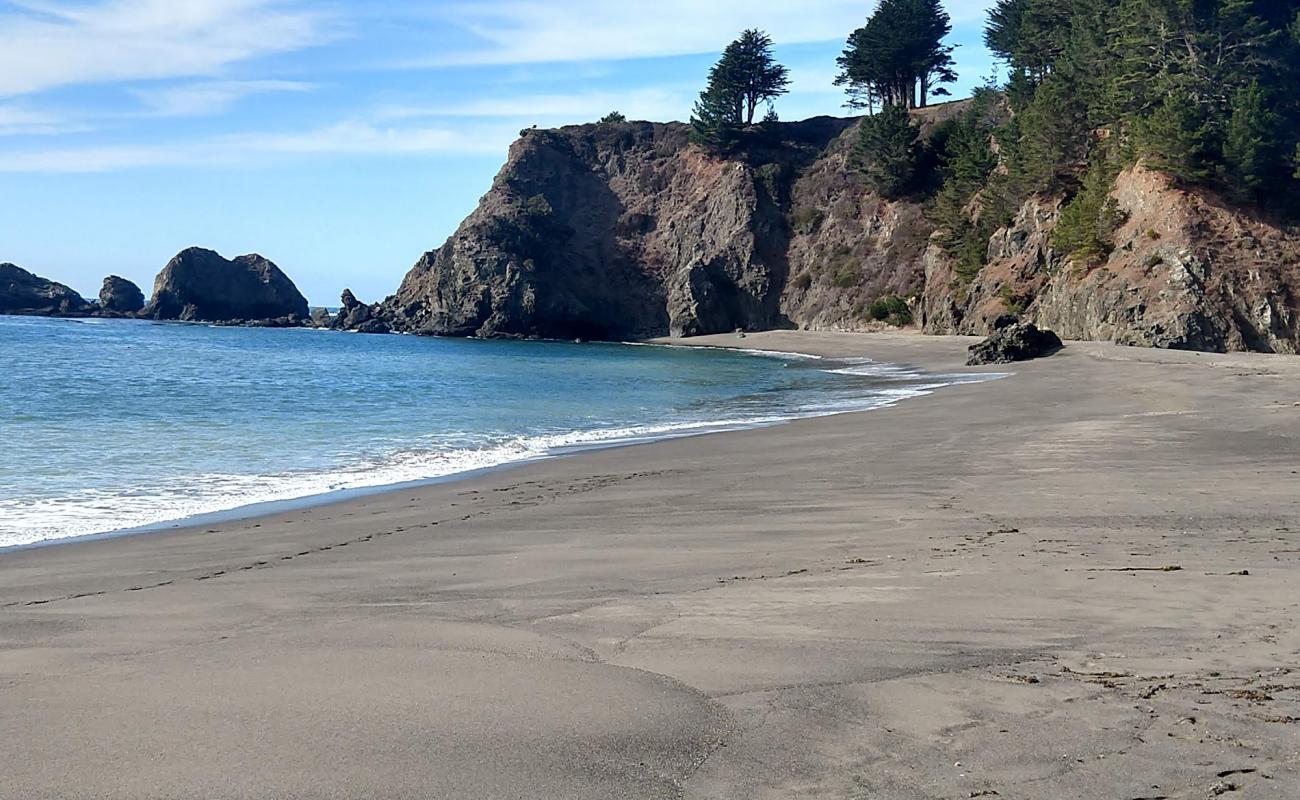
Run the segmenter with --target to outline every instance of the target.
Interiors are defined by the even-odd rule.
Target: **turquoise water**
[[[263,330],[111,320],[61,320],[0,317],[0,548],[145,526],[256,504],[428,479],[552,455],[558,450],[752,425],[891,404],[973,376],[931,376],[868,361],[840,362],[694,349],[622,345],[448,340],[392,336],[364,336],[305,330]]]

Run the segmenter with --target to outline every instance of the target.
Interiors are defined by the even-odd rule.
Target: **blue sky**
[[[440,245],[489,186],[520,128],[588,122],[615,108],[634,119],[685,120],[716,53],[744,27],[764,28],[776,39],[778,55],[792,70],[792,93],[777,104],[783,120],[842,113],[843,94],[831,84],[844,38],[870,14],[875,0],[662,0],[615,3],[594,0],[0,0],[0,261],[11,261],[93,296],[109,272],[132,278],[148,292],[154,275],[174,253],[195,244],[232,256],[256,251],[279,263],[314,303],[333,304],[346,285],[367,301],[389,294],[422,252]],[[949,0],[963,96],[993,71],[993,62],[980,43],[983,17],[992,0]]]

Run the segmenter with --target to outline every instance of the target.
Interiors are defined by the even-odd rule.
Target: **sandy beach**
[[[0,798],[706,798],[1113,799],[1300,798],[1300,358],[1223,356],[1074,343],[1054,358],[1014,366],[1005,380],[953,387],[877,411],[580,454],[459,481],[198,528],[0,553]],[[875,359],[962,372],[967,338],[774,332],[690,342]]]

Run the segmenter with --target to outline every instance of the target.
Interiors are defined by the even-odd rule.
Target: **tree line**
[[[1109,196],[1118,171],[1140,161],[1185,185],[1211,187],[1238,202],[1300,214],[1300,78],[1300,0],[999,0],[988,15],[984,41],[1005,67],[1004,77],[979,90],[964,115],[939,126],[923,140],[908,110],[924,107],[955,80],[950,18],[939,0],[880,0],[865,24],[848,35],[836,82],[847,91],[847,105],[869,112],[860,129],[856,162],[875,190],[890,198],[912,195],[925,202],[950,250],[970,273],[981,266],[988,236],[1034,193],[1064,196],[1067,200],[1057,235],[1062,248],[1088,259],[1104,256],[1119,216]],[[736,148],[762,108],[765,122],[776,122],[775,101],[790,89],[789,71],[775,60],[769,35],[750,29],[728,47],[710,72],[691,119],[693,140],[717,154]]]

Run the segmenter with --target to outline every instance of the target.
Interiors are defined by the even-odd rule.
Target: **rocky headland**
[[[923,200],[889,200],[872,191],[853,162],[858,120],[821,118],[752,128],[744,145],[732,157],[713,157],[690,143],[687,125],[634,122],[524,131],[479,207],[442,247],[424,254],[392,297],[366,310],[362,324],[417,334],[618,339],[783,328],[850,331],[914,326],[933,334],[989,334],[996,320],[1010,313],[1069,338],[1177,349],[1295,353],[1300,346],[1295,300],[1300,286],[1300,238],[1291,228],[1202,190],[1179,188],[1168,178],[1139,164],[1120,173],[1111,194],[1120,218],[1113,251],[1102,263],[1079,263],[1052,246],[1064,198],[1036,195],[988,239],[986,263],[975,275],[962,275],[938,242]],[[966,101],[912,112],[924,133],[964,112]]]
[[[688,125],[641,122],[607,123],[524,131],[480,204],[444,245],[421,256],[392,297],[367,305],[346,290],[338,314],[309,313],[307,302],[279,267],[257,254],[228,259],[194,247],[177,255],[158,276],[150,303],[110,277],[96,306],[67,288],[6,264],[0,313],[122,316],[276,326],[306,325],[359,332],[481,337],[628,339],[770,329],[859,331],[908,326],[933,334],[991,334],[997,320],[1010,314],[1067,338],[1175,349],[1296,353],[1300,346],[1300,236],[1292,227],[1202,189],[1187,189],[1139,163],[1117,175],[1110,196],[1117,219],[1113,250],[1102,260],[1084,264],[1053,245],[1066,197],[1034,195],[981,246],[983,267],[964,271],[945,250],[926,199],[887,200],[870,187],[854,157],[860,119],[819,118],[752,127],[732,156],[712,156],[690,142]],[[912,111],[924,137],[971,108],[968,100]]]

